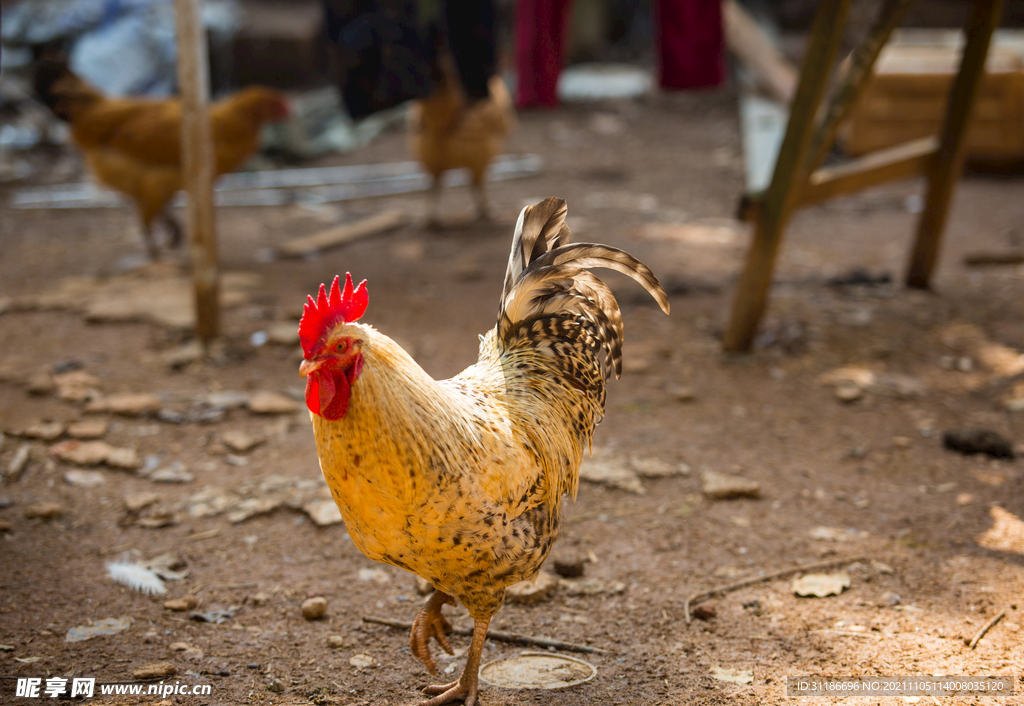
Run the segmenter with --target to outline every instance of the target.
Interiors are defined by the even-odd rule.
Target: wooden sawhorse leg
[[[765,310],[776,257],[784,228],[805,174],[804,164],[815,126],[816,117],[843,34],[849,0],[822,0],[817,10],[810,36],[810,41],[801,66],[800,79],[793,101],[786,132],[778,155],[772,180],[760,204],[752,244],[736,290],[730,321],[724,334],[723,347],[728,352],[748,351],[752,346],[757,326]]]
[[[938,258],[942,235],[956,181],[962,172],[965,157],[966,135],[972,111],[982,80],[991,37],[1000,19],[1002,0],[975,0],[959,71],[951,90],[937,155],[927,171],[927,195],[906,275],[905,283],[909,287],[927,289]]]

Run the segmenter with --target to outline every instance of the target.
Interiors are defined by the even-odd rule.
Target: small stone
[[[157,396],[147,393],[119,393],[100,398],[92,401],[86,407],[86,412],[101,412],[105,411],[124,416],[138,416],[154,414],[161,408],[161,401]]]
[[[692,387],[684,385],[672,385],[667,388],[668,394],[676,401],[680,403],[688,403],[692,402],[697,398]]]
[[[7,481],[11,483],[16,482],[20,477],[26,467],[31,456],[31,444],[23,444],[15,453],[8,465],[6,473]]]
[[[717,606],[713,603],[703,603],[694,607],[691,612],[694,618],[704,621],[710,620],[716,617],[717,613]]]
[[[341,635],[334,634],[327,636],[326,642],[328,647],[332,649],[338,649],[346,647],[347,643]]]
[[[109,428],[109,424],[106,420],[94,418],[75,422],[68,426],[67,432],[70,437],[81,440],[89,440],[101,438],[106,434]]]
[[[578,578],[584,575],[585,567],[585,557],[574,554],[558,554],[552,559],[553,568],[556,574],[564,578]]]
[[[911,438],[904,436],[894,436],[892,439],[892,443],[894,447],[899,448],[909,448],[911,445]]]
[[[339,523],[343,520],[339,509],[333,500],[314,500],[302,506],[303,510],[317,526],[326,526]]]
[[[51,394],[55,391],[56,386],[49,372],[42,371],[31,376],[28,382],[27,390],[30,394],[39,396]]]
[[[285,687],[279,679],[275,678],[270,681],[267,687],[268,691],[279,694],[285,692]]]
[[[965,506],[973,503],[975,499],[974,495],[970,493],[959,493],[956,497],[955,501],[958,506]]]
[[[267,603],[271,600],[271,596],[264,592],[258,592],[249,599],[252,604],[253,605],[258,607]]]
[[[630,464],[635,472],[642,477],[650,479],[671,477],[680,475],[687,476],[691,473],[688,465],[684,463],[675,463],[656,458],[635,457],[631,459]]]
[[[38,518],[48,520],[61,516],[63,513],[63,508],[59,503],[53,502],[43,502],[26,506],[23,511],[24,517],[29,519]]]
[[[191,644],[184,642],[174,642],[169,645],[168,648],[170,651],[181,652],[186,651],[192,649]]]
[[[182,598],[172,599],[168,600],[163,603],[164,608],[176,612],[182,612],[194,609],[198,604],[198,599],[193,595],[189,595]]]
[[[183,465],[178,464],[155,470],[147,476],[150,481],[162,483],[191,483],[194,479],[194,475],[186,470]]]
[[[297,412],[301,409],[301,405],[297,402],[288,397],[277,393],[265,391],[254,393],[248,400],[248,407],[251,412],[259,414],[285,414]]]
[[[93,488],[103,485],[106,481],[104,475],[98,471],[76,470],[69,470],[64,475],[64,480],[70,485],[82,488]]]
[[[70,372],[52,375],[52,379],[58,396],[62,400],[70,402],[84,402],[101,396],[99,389],[100,383],[99,379],[83,370],[75,370]]]
[[[558,578],[549,572],[541,570],[533,581],[523,581],[507,587],[506,592],[506,600],[512,603],[525,604],[541,603],[549,598],[558,585]]]
[[[326,599],[322,596],[318,596],[307,599],[302,603],[301,610],[303,617],[307,620],[317,620],[321,619],[326,615],[328,603]]]
[[[119,447],[111,450],[106,459],[106,465],[114,468],[132,470],[139,468],[142,464],[138,454],[135,449],[127,447]]]
[[[172,676],[177,673],[177,669],[175,665],[166,661],[146,665],[133,670],[133,677],[136,679],[154,679]]]
[[[879,602],[879,607],[889,607],[896,606],[901,604],[901,598],[897,593],[889,591],[883,594]]]
[[[593,458],[584,458],[579,471],[579,476],[581,480],[605,485],[639,495],[645,494],[646,490],[637,473],[630,468],[625,459],[605,454],[601,454]]]
[[[114,447],[104,441],[87,441],[69,440],[56,445],[50,448],[49,453],[61,460],[83,466],[92,466],[105,462],[110,454],[114,451]]]
[[[574,581],[566,580],[560,580],[559,584],[568,595],[573,596],[614,595],[623,593],[626,588],[625,582],[615,581],[606,581],[594,578]]]
[[[864,391],[862,387],[854,383],[848,382],[838,384],[835,388],[834,392],[836,399],[844,403],[851,403],[860,399],[863,397]]]
[[[161,362],[165,365],[173,369],[180,369],[185,367],[194,362],[201,360],[204,354],[202,343],[198,340],[191,340],[171,350],[164,352],[161,356]]]
[[[357,654],[350,658],[349,662],[351,666],[355,667],[357,669],[361,670],[372,667],[376,665],[376,660],[370,656],[365,654]]]
[[[758,498],[760,494],[760,483],[745,478],[708,471],[703,473],[702,490],[703,494],[710,500],[720,500],[742,498]]]
[[[131,512],[138,512],[160,500],[161,496],[157,493],[153,492],[140,492],[124,495],[123,502],[127,510]]]
[[[265,442],[265,437],[255,435],[251,435],[243,431],[236,430],[224,432],[221,436],[221,440],[226,447],[231,450],[240,453],[245,453]]]
[[[13,524],[8,520],[0,520],[0,533],[11,533],[13,530]]]
[[[157,529],[177,524],[179,520],[176,514],[171,511],[163,511],[139,519],[136,523],[137,526],[147,529]]]
[[[65,430],[65,425],[57,421],[43,421],[34,424],[23,431],[21,435],[27,438],[44,440],[45,441],[53,441],[62,435]]]

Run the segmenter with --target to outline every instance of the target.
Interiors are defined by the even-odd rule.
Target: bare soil
[[[428,677],[401,630],[361,622],[364,615],[411,621],[421,600],[410,574],[372,564],[355,549],[341,524],[320,527],[288,503],[236,523],[225,513],[195,517],[197,493],[249,492],[258,485],[317,490],[319,471],[307,413],[261,415],[234,407],[204,423],[163,421],[192,412],[211,392],[278,392],[301,400],[297,345],[250,345],[251,334],[297,317],[306,294],[338,272],[368,278],[372,301],[365,319],[404,344],[431,375],[449,377],[474,361],[478,335],[493,325],[514,219],[523,205],[554,194],[566,198],[575,238],[622,246],[652,266],[672,295],[668,318],[628,280],[609,275],[626,321],[625,373],[610,387],[607,414],[594,443],[601,453],[687,464],[689,474],[643,481],[643,495],[585,482],[575,503],[565,501],[566,526],[558,551],[587,557],[584,578],[624,584],[622,592],[579,596],[562,587],[540,604],[507,604],[491,624],[496,628],[590,645],[608,651],[578,655],[598,668],[592,682],[557,693],[485,687],[484,704],[779,704],[787,702],[786,677],[800,675],[1008,675],[1018,680],[1014,697],[957,696],[955,703],[1024,703],[1024,548],[979,539],[994,523],[993,506],[1024,518],[1024,469],[1020,461],[961,455],[942,448],[943,430],[978,426],[1024,442],[1024,415],[1008,411],[1024,339],[1024,271],[1018,266],[967,268],[964,252],[1020,247],[1024,210],[1020,177],[967,176],[957,190],[933,292],[907,291],[899,285],[914,227],[918,181],[896,184],[801,211],[786,234],[768,316],[754,354],[727,357],[719,340],[748,240],[746,228],[731,219],[744,180],[734,93],[727,90],[523,114],[507,151],[540,153],[547,162],[542,176],[491,185],[496,223],[473,224],[468,190],[446,190],[442,214],[453,226],[435,234],[415,224],[304,260],[268,260],[268,247],[387,207],[423,214],[423,195],[389,197],[320,208],[293,206],[218,210],[223,267],[259,276],[259,285],[246,304],[224,310],[225,352],[216,360],[170,369],[161,357],[184,341],[185,334],[149,322],[88,323],[75,311],[26,306],[70,277],[113,275],[124,258],[144,253],[135,219],[128,209],[21,211],[5,207],[0,224],[0,297],[11,297],[0,319],[0,470],[5,472],[24,443],[32,454],[20,478],[0,487],[0,676],[0,702],[16,703],[14,677],[83,676],[106,682],[131,680],[137,667],[169,660],[183,684],[211,683],[212,696],[171,696],[172,704],[413,704]],[[13,435],[42,420],[70,421],[109,419],[106,443],[135,449],[145,464],[192,473],[190,483],[156,483],[142,473],[98,467],[105,483],[87,488],[68,485],[69,464],[47,453],[52,443]],[[153,393],[163,401],[163,417],[86,414],[83,404],[29,391],[29,380],[70,361],[97,378],[101,393]],[[793,594],[790,576],[742,588],[705,602],[704,619],[684,623],[684,601],[693,593],[790,566],[846,557],[852,585],[838,597],[802,598]],[[189,574],[153,598],[110,581],[105,564],[118,558],[145,560],[176,551]],[[706,470],[741,476],[761,484],[757,499],[709,501],[700,492]],[[340,165],[405,160],[404,136],[396,130],[356,153],[323,161]],[[164,608],[164,599],[198,598],[199,612],[237,605],[235,617],[213,625]],[[874,375],[847,403],[821,377],[847,365]],[[134,621],[123,633],[66,643],[69,628],[122,615]],[[831,284],[855,268],[891,275],[891,283]],[[310,595],[328,599],[326,618],[307,622],[299,608]],[[233,431],[266,439],[248,452],[230,451],[223,442]],[[62,514],[49,520],[25,518],[27,508],[41,502],[59,503]],[[490,640],[485,662],[534,648]],[[132,513],[123,498],[142,491],[158,493],[156,504]],[[715,679],[714,667],[751,672],[749,685]],[[1005,615],[972,650],[964,642],[1004,608]],[[156,703],[158,697],[96,697],[104,703]],[[439,663],[460,670],[468,638],[453,636],[461,656]],[[148,529],[138,521],[162,513],[170,525]],[[456,625],[471,624],[460,608],[451,612]],[[352,666],[356,655],[369,655],[370,667]]]

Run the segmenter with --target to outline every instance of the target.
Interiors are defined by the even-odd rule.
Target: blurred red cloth
[[[708,87],[718,85],[724,80],[725,70],[721,2],[717,0],[656,0],[655,7],[656,38],[659,49],[659,84],[669,90]],[[519,107],[554,107],[558,105],[557,83],[564,61],[565,46],[570,22],[571,0],[519,0],[516,21],[516,64],[518,76],[516,103]]]

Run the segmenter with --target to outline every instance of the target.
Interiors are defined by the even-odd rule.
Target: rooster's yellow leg
[[[413,624],[410,636],[410,647],[414,656],[422,660],[431,674],[436,673],[436,665],[430,653],[429,646],[430,637],[434,637],[448,654],[455,654],[446,636],[446,632],[451,631],[451,626],[441,613],[442,605],[449,604],[454,605],[455,601],[448,595],[440,591],[436,590],[420,610]]]
[[[477,697],[480,663],[490,618],[484,619],[475,619],[473,635],[467,658],[467,663],[458,681],[443,685],[428,686],[423,691],[428,694],[437,694],[433,698],[421,703],[419,706],[438,706],[459,700],[463,701],[466,706],[475,706]]]

